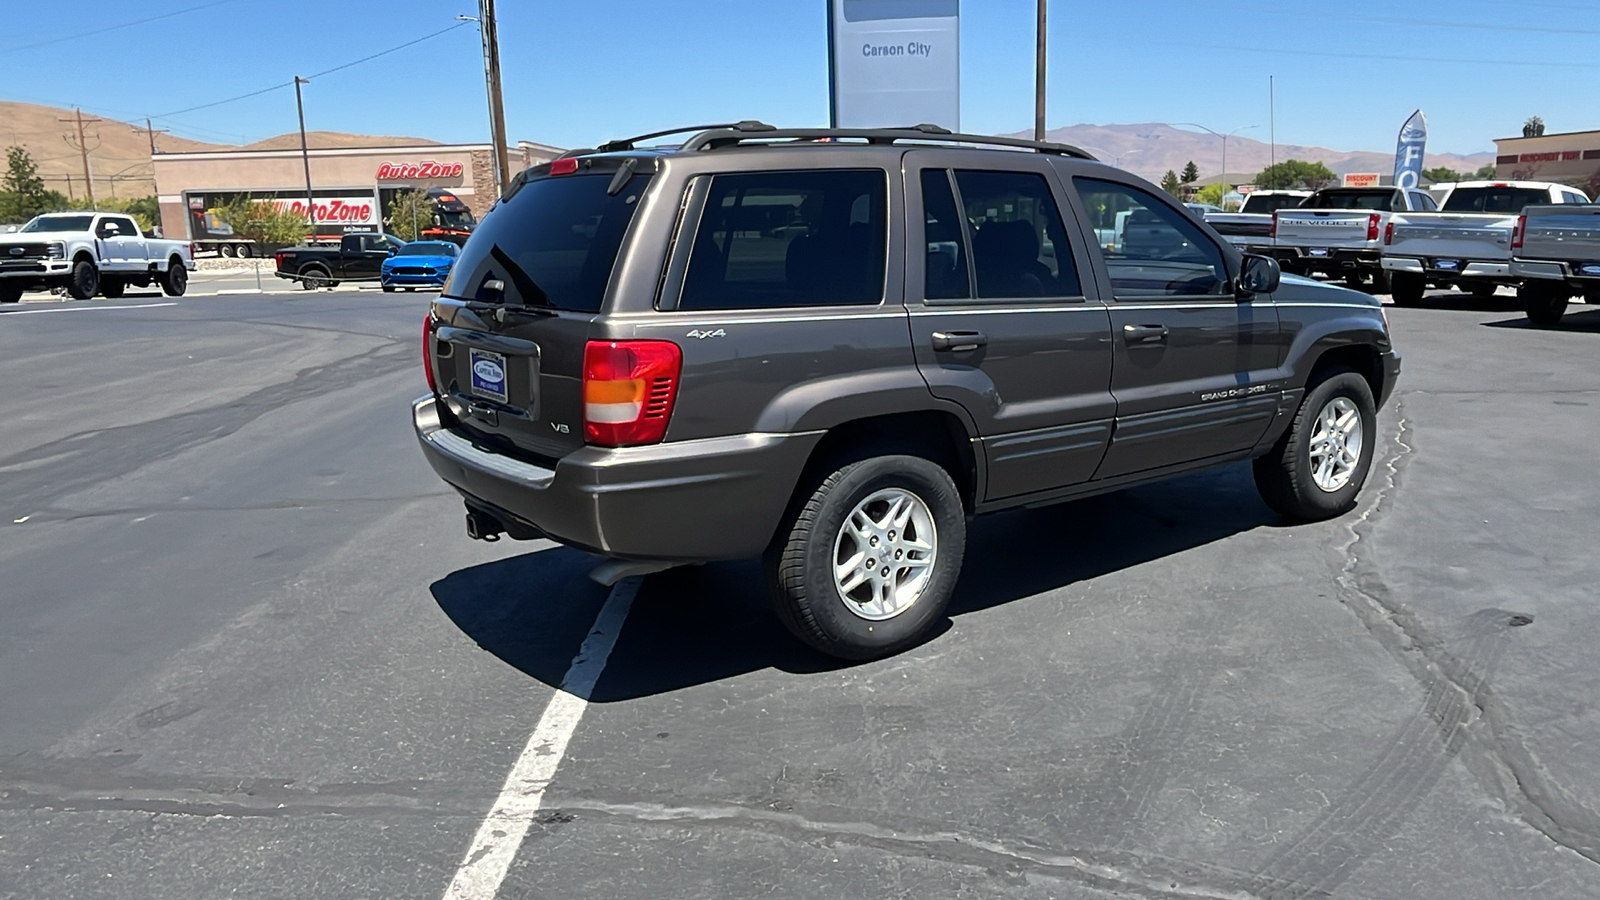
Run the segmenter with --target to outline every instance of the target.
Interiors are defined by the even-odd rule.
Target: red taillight
[[[1377,241],[1379,238],[1379,224],[1382,218],[1380,214],[1376,213],[1371,213],[1369,217],[1366,241]]]
[[[1524,240],[1527,224],[1527,219],[1526,215],[1520,215],[1514,227],[1511,239],[1511,250],[1518,250],[1522,249],[1524,245]]]
[[[580,163],[576,157],[569,157],[555,160],[550,164],[549,174],[552,176],[568,175],[577,172]]]
[[[1394,224],[1391,220],[1386,226],[1384,230],[1383,241],[1384,245],[1390,245],[1393,243],[1394,229]]]
[[[681,349],[675,344],[664,341],[590,341],[585,348],[583,379],[584,411],[584,437],[587,444],[616,447],[655,443],[663,440],[672,412],[682,364]]]
[[[434,395],[438,396],[433,357],[434,323],[431,311],[425,317],[422,336],[422,353],[427,383],[430,390]]]

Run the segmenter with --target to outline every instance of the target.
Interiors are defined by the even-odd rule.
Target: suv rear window
[[[1258,214],[1272,213],[1278,210],[1298,207],[1304,202],[1306,198],[1291,195],[1278,194],[1274,195],[1250,195],[1245,201],[1240,211],[1241,213]]]
[[[1504,187],[1480,187],[1476,188],[1457,188],[1450,195],[1443,208],[1444,212],[1520,214],[1525,206],[1549,203],[1549,191],[1539,189]]]
[[[887,174],[880,169],[774,172],[714,175],[694,241],[678,309],[713,310],[880,304],[884,293],[887,230]]]
[[[536,178],[511,191],[487,215],[462,251],[444,292],[447,296],[490,302],[504,301],[578,312],[598,312],[622,242],[651,176],[647,174],[634,175],[616,195],[607,194],[616,171],[588,174]],[[486,283],[497,280],[504,284],[502,291],[489,290]]]

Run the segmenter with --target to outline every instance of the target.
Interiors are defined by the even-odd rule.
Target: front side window
[[[1225,294],[1228,278],[1221,251],[1192,220],[1140,189],[1114,182],[1079,177],[1073,181],[1099,238],[1096,242],[1106,264],[1116,299],[1155,298]]]
[[[887,231],[887,175],[881,169],[801,171],[714,175],[692,248],[678,309],[717,310],[880,304],[884,296]]]
[[[957,170],[956,177],[965,219],[971,232],[973,266],[979,298],[1002,299],[1082,296],[1080,283],[1060,212],[1048,181],[1041,173]]]

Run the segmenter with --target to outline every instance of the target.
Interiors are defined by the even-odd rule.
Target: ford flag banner
[[[1394,175],[1394,185],[1403,188],[1415,188],[1419,187],[1424,165],[1424,156],[1427,137],[1427,124],[1423,112],[1419,109],[1407,120],[1400,133],[1396,157]]]
[[[932,123],[959,132],[959,0],[829,0],[830,74],[830,112],[834,128],[877,128]]]

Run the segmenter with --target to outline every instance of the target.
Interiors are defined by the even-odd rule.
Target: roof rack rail
[[[594,152],[614,152],[632,150],[639,142],[681,133],[714,131],[729,131],[747,133],[777,131],[774,126],[755,120],[746,120],[735,123],[703,125],[675,128],[607,142],[600,145]]]
[[[721,149],[752,141],[792,140],[797,141],[860,140],[877,145],[890,145],[901,142],[928,142],[1000,146],[1089,160],[1097,158],[1080,148],[1062,143],[1033,141],[1029,139],[956,133],[937,125],[926,124],[904,127],[877,129],[803,128],[793,129],[780,129],[770,126],[754,129],[739,127],[748,123],[738,126],[716,126],[696,134],[682,145],[681,150],[686,152]]]

